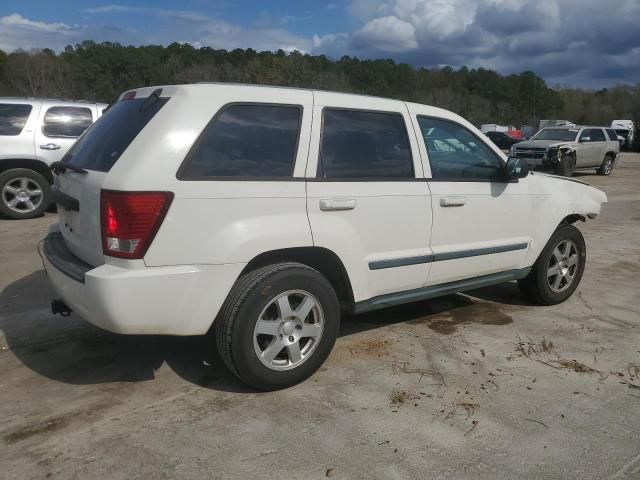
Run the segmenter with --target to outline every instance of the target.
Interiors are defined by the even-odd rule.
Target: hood
[[[520,148],[548,148],[554,146],[558,146],[567,144],[572,142],[565,141],[551,140],[526,140],[528,141],[523,141],[515,144],[515,147]]]

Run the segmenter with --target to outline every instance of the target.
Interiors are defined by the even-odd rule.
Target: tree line
[[[323,55],[311,55],[298,52],[270,51],[258,52],[251,49],[219,50],[208,47],[196,48],[188,44],[174,43],[168,46],[123,46],[117,43],[86,41],[57,53],[47,48],[28,51],[0,52],[0,96],[50,97],[82,99],[111,103],[123,91],[140,86],[188,83],[206,81],[234,82],[304,87],[389,97],[442,107],[460,114],[475,124],[492,123],[536,126],[540,119],[566,119],[582,124],[609,124],[613,118],[640,121],[640,86],[620,86],[596,91],[566,87],[552,88],[532,71],[504,76],[489,69],[417,68],[388,59],[364,60],[349,56],[333,59]]]

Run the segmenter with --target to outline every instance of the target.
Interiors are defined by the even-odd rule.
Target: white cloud
[[[386,17],[377,18],[368,22],[358,31],[354,35],[354,39],[357,44],[365,46],[388,53],[405,52],[417,48],[418,44],[416,39],[414,26],[407,21],[401,20],[394,16],[384,16]]]
[[[0,49],[8,51],[12,51],[16,49],[28,49],[36,47],[57,49],[62,47],[75,39],[84,32],[83,28],[76,25],[70,25],[63,23],[50,23],[30,20],[14,13],[0,18]]]

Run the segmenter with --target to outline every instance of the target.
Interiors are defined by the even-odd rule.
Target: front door
[[[433,217],[433,231],[431,239],[432,263],[427,285],[433,285],[523,268],[531,239],[531,200],[527,179],[509,181],[502,176],[504,162],[495,150],[466,126],[452,120],[418,115],[414,117],[416,129],[421,135],[429,162],[425,167],[431,171],[429,183],[431,193]]]
[[[354,297],[358,301],[384,294],[422,287],[428,275],[430,250],[431,216],[428,186],[424,179],[417,143],[404,103],[385,99],[344,96],[314,92],[314,124],[307,173],[307,209],[315,246],[324,247],[336,253],[349,271]]]

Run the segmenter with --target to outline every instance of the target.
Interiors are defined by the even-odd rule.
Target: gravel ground
[[[125,479],[144,478],[265,478],[469,479],[559,478],[566,479],[640,479],[640,216],[640,155],[625,154],[610,178],[584,172],[578,178],[605,190],[610,198],[598,220],[579,225],[587,239],[588,265],[578,293],[558,307],[531,306],[520,296],[515,285],[508,284],[345,319],[337,345],[325,367],[303,385],[274,393],[250,392],[226,371],[207,338],[129,337],[102,332],[73,315],[67,318],[51,316],[48,307],[52,295],[34,247],[56,215],[20,222],[0,220],[0,456],[1,478]]]

